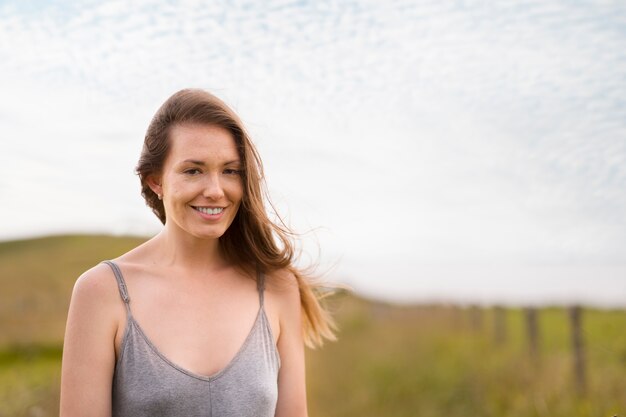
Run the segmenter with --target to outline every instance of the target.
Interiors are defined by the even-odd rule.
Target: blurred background
[[[328,300],[341,325],[340,341],[307,353],[309,402],[311,416],[609,416],[626,414],[626,57],[626,3],[617,1],[307,1],[0,1],[0,416],[45,416],[58,414],[58,381],[65,316],[73,282],[85,270],[104,259],[115,257],[158,232],[160,223],[143,202],[134,169],[148,122],[162,101],[185,86],[206,88],[223,99],[241,116],[263,158],[269,192],[280,214],[302,235],[302,265],[317,261],[325,279],[350,285],[354,290]]]

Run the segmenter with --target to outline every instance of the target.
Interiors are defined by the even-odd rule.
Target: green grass
[[[80,274],[103,260],[115,257],[146,240],[141,238],[73,235],[74,236],[55,236],[29,240],[0,242],[0,342],[0,347],[9,344],[61,344],[64,331],[64,326],[73,284]]]
[[[523,309],[507,308],[505,341],[497,343],[494,332],[494,314],[492,309],[466,309],[450,305],[396,306],[374,302],[343,294],[328,300],[340,326],[339,342],[326,344],[322,349],[307,352],[307,383],[310,416],[331,417],[348,416],[371,417],[435,416],[458,417],[626,416],[626,310],[584,309],[583,332],[586,351],[587,392],[579,395],[574,386],[568,315],[564,308],[546,307],[539,311],[539,356],[532,358],[529,353]],[[0,412],[0,417],[57,416],[62,337],[67,306],[74,281],[85,270],[103,259],[112,258],[138,244],[142,239],[99,236],[62,236],[25,241],[0,243]]]
[[[4,417],[51,416],[58,414],[58,405],[61,355],[61,346],[42,346],[30,345],[28,346],[13,346],[0,352],[0,416]]]
[[[320,352],[312,352],[308,358],[311,415],[328,416],[528,416],[604,416],[623,415],[626,410],[626,331],[626,311],[584,310],[584,329],[587,359],[588,391],[583,395],[577,394],[573,381],[573,368],[569,340],[569,319],[565,309],[548,308],[540,310],[540,351],[537,358],[530,357],[523,312],[518,309],[507,309],[507,338],[503,344],[496,344],[492,327],[492,311],[485,310],[482,329],[472,326],[469,312],[455,307],[376,307],[362,301],[347,299],[341,313],[342,332],[340,342],[329,345]]]

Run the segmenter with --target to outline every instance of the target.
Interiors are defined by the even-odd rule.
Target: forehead
[[[219,126],[204,124],[180,124],[172,127],[169,133],[170,146],[168,158],[173,162],[187,159],[204,160],[232,160],[239,159],[239,155],[235,141],[231,133],[227,130]]]

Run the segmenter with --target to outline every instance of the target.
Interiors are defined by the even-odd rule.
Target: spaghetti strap
[[[113,272],[115,276],[118,286],[121,297],[125,304],[127,311],[130,316],[131,313],[129,304],[130,298],[128,294],[127,287],[123,277],[122,273],[117,264],[112,261],[107,260],[102,262],[109,265]]]
[[[264,283],[265,278],[264,274],[260,271],[257,271],[257,288],[259,293],[260,307],[262,308],[264,304],[264,295],[265,281]]]

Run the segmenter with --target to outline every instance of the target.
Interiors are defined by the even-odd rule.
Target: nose
[[[220,179],[218,174],[214,174],[212,175],[208,175],[204,186],[203,195],[206,198],[214,200],[219,200],[224,196],[224,192],[221,184]]]

